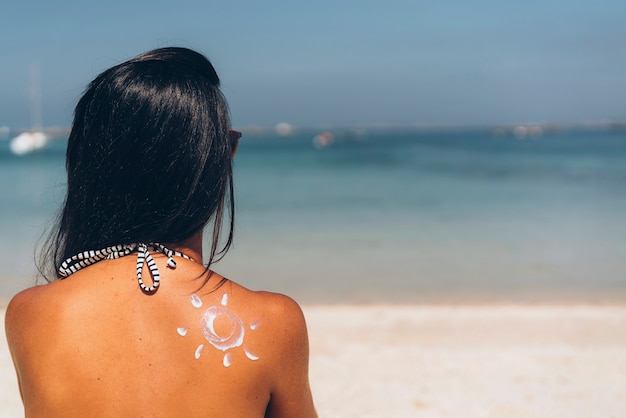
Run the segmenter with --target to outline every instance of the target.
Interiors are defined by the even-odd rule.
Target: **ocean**
[[[356,130],[344,129],[325,132],[306,130],[285,137],[272,132],[245,132],[235,158],[236,222],[234,247],[213,269],[247,287],[286,293],[305,303],[331,303],[491,301],[547,301],[608,302],[626,299],[626,131],[580,129],[514,133],[503,130]],[[56,138],[40,151],[19,157],[11,153],[7,141],[0,141],[0,299],[5,299],[35,282],[34,249],[44,230],[50,225],[63,198],[65,140]]]

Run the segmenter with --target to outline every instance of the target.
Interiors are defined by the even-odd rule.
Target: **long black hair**
[[[202,55],[186,48],[168,47],[147,52],[103,72],[92,81],[77,104],[66,153],[67,194],[56,224],[43,248],[39,269],[48,282],[58,277],[57,269],[64,260],[82,251],[99,249],[118,244],[141,243],[175,243],[189,238],[209,223],[213,225],[211,248],[206,268],[226,253],[232,243],[234,219],[232,156],[235,145],[229,139],[230,118],[226,101],[219,88],[220,80],[212,64]],[[230,221],[228,236],[220,250],[221,230],[227,211]]]

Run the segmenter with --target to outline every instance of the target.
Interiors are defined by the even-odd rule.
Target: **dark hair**
[[[55,268],[52,277],[57,278],[57,269],[64,260],[82,251],[99,249],[118,244],[139,243],[172,243],[187,239],[206,226],[209,222],[213,223],[212,243],[206,269],[227,252],[232,242],[234,219],[232,164],[233,145],[229,139],[230,120],[226,101],[219,88],[220,81],[214,67],[203,55],[185,48],[170,47],[150,51],[104,71],[91,82],[76,106],[66,154],[67,192],[61,213],[42,253],[40,272],[50,282],[50,268]],[[221,229],[226,209],[229,213],[230,223],[228,238],[219,251]]]

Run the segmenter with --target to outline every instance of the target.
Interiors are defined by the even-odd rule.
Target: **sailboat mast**
[[[30,89],[29,93],[31,108],[31,130],[36,131],[41,131],[43,128],[43,113],[42,92],[41,69],[39,62],[36,61],[31,63],[30,68]]]

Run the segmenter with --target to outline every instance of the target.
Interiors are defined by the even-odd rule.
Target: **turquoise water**
[[[320,150],[311,143],[316,132],[303,132],[290,137],[249,135],[242,139],[236,159],[236,186],[237,220],[233,251],[214,269],[250,287],[284,292],[306,302],[344,302],[445,300],[456,295],[493,295],[506,299],[544,295],[560,299],[626,294],[626,133],[605,131],[554,132],[535,140],[517,140],[512,135],[496,137],[487,131],[459,132],[335,131],[335,142]],[[0,142],[0,259],[5,270],[0,274],[0,298],[6,298],[33,281],[33,245],[52,218],[63,194],[63,140],[58,140],[39,153],[20,157],[9,154],[7,142]]]

